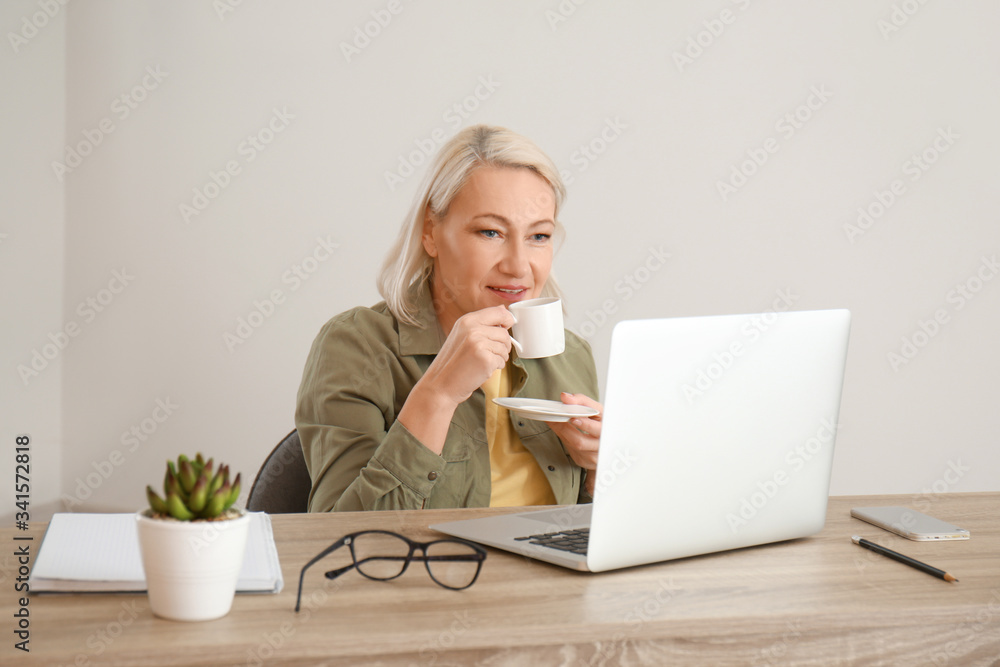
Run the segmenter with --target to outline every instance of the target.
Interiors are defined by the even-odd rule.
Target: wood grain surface
[[[0,557],[2,595],[0,664],[7,665],[185,665],[366,665],[435,667],[445,665],[742,665],[1000,665],[1000,493],[930,495],[832,497],[824,530],[815,537],[597,574],[578,573],[490,548],[479,582],[459,593],[436,586],[419,563],[394,582],[374,582],[353,571],[330,583],[321,573],[343,562],[332,556],[306,574],[302,613],[293,612],[299,570],[306,561],[345,533],[374,528],[393,530],[422,541],[439,537],[427,524],[511,510],[455,510],[272,516],[286,588],[278,595],[238,595],[229,616],[205,623],[179,623],[153,617],[144,595],[37,595],[30,597],[30,654],[15,649],[17,559]],[[850,507],[895,504],[916,508],[972,531],[969,541],[915,543],[849,517]],[[961,582],[950,584],[852,544],[854,533],[953,573]],[[4,553],[14,553],[14,537],[27,535],[10,527],[0,530]],[[32,524],[32,554],[36,553],[46,524]]]

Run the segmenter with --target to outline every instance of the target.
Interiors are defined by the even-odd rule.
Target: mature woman
[[[543,423],[510,414],[489,399],[499,396],[541,398],[602,408],[595,400],[598,380],[587,342],[567,330],[565,353],[545,359],[518,359],[507,330],[515,323],[506,306],[521,300],[559,294],[551,274],[554,235],[560,230],[557,216],[566,191],[553,164],[532,142],[504,128],[479,125],[467,128],[442,147],[428,173],[398,239],[385,262],[377,284],[385,300],[370,308],[354,308],[331,319],[320,331],[309,354],[298,394],[296,424],[312,480],[309,511],[405,509],[574,503],[590,500],[601,427],[599,416],[562,423]]]

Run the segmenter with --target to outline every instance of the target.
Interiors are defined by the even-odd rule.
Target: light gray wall
[[[995,199],[1000,48],[993,36],[1000,8],[986,0],[963,3],[639,2],[268,2],[201,2],[72,2],[17,54],[11,44],[2,57],[11,151],[3,166],[15,213],[0,228],[6,304],[3,346],[4,442],[25,431],[36,437],[36,490],[80,509],[128,511],[142,505],[144,484],[159,480],[166,457],[204,449],[252,478],[264,455],[292,426],[294,398],[308,346],[324,320],[348,307],[376,302],[375,270],[411,202],[427,153],[469,122],[500,123],[535,139],[561,167],[568,183],[567,236],[555,267],[568,298],[569,324],[590,339],[603,377],[613,322],[626,318],[844,307],[855,314],[832,488],[834,494],[997,490],[1000,288],[995,261],[1000,244]],[[16,369],[70,323],[80,327],[48,370],[24,383]],[[42,5],[22,1],[3,4],[2,26],[13,32]],[[95,146],[60,182],[51,164],[82,144]],[[859,207],[874,217],[859,224]]]
[[[15,445],[18,435],[31,438],[28,483],[30,498],[27,508],[31,519],[41,520],[60,510],[63,428],[62,372],[70,340],[64,330],[65,230],[64,219],[65,189],[53,176],[49,163],[65,146],[67,22],[65,9],[56,4],[46,12],[34,2],[0,2],[0,32],[4,37],[0,52],[0,196],[0,356],[0,473],[4,481],[0,487],[0,516],[7,518],[22,510],[15,508],[16,472]],[[23,378],[17,367],[25,366]]]

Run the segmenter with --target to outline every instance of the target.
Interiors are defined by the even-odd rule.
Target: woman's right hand
[[[506,364],[512,344],[508,330],[516,321],[503,305],[466,313],[455,322],[440,351],[427,370],[411,391],[398,415],[398,420],[431,451],[440,455],[443,449],[451,419],[457,406],[466,400],[499,369]]]
[[[504,306],[495,306],[465,314],[456,321],[440,351],[420,381],[422,389],[432,391],[456,405],[466,400],[491,377],[494,372],[505,365],[509,357],[512,344],[508,329],[515,323],[515,319]]]

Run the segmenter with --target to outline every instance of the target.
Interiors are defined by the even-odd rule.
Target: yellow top
[[[493,398],[510,396],[510,375],[506,366],[497,370],[482,387],[486,397],[486,430],[489,447],[491,475],[491,492],[490,507],[555,504],[555,498],[550,484],[533,455],[525,449],[510,420],[508,410],[493,402]]]

